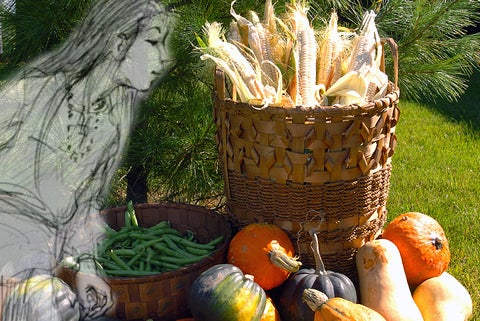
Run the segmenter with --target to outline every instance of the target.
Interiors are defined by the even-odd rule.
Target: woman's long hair
[[[165,10],[154,0],[100,0],[93,5],[87,16],[73,32],[69,38],[57,48],[29,64],[26,68],[22,77],[38,76],[40,77],[60,72],[69,74],[72,78],[83,78],[93,69],[107,60],[118,61],[124,57],[139,34],[149,25],[150,21]]]

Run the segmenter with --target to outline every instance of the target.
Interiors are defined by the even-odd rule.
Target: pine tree
[[[218,21],[227,27],[231,20],[230,11],[231,0],[166,0],[162,2],[170,7],[179,15],[173,34],[171,49],[175,62],[169,74],[143,105],[140,119],[132,136],[123,166],[119,171],[118,185],[125,190],[124,174],[128,177],[128,198],[136,197],[141,201],[153,201],[164,199],[195,203],[217,198],[223,194],[221,177],[214,138],[214,126],[212,122],[212,104],[213,76],[211,67],[200,60],[194,49],[196,43],[195,36],[200,33],[205,22]],[[465,92],[470,76],[475,69],[479,70],[480,54],[480,35],[475,28],[480,20],[480,1],[459,0],[318,0],[306,2],[311,6],[309,13],[315,23],[321,24],[333,7],[338,11],[342,25],[357,28],[366,10],[375,10],[377,15],[376,21],[381,37],[392,37],[399,46],[399,84],[402,100],[455,101]],[[56,0],[17,0],[17,5],[24,9],[14,13],[3,10],[0,17],[6,35],[4,39],[5,47],[10,46],[4,57],[15,62],[20,62],[37,54],[61,41],[89,3],[96,0],[82,1]],[[262,15],[265,0],[236,0],[235,10],[244,16],[250,9]],[[125,196],[112,193],[114,200],[107,204],[125,204]],[[284,3],[296,0],[279,0],[274,2],[278,13],[284,12]],[[387,51],[387,67],[391,77],[392,61]],[[31,7],[38,9],[33,17]],[[140,191],[140,195],[133,194],[134,190]]]
[[[4,54],[4,58],[12,64],[18,64],[29,60],[35,57],[66,39],[72,29],[85,15],[92,4],[96,0],[68,1],[70,0],[12,0],[1,2],[5,3],[0,8],[0,20],[2,28],[2,35]]]
[[[145,115],[145,121],[148,125],[138,130],[132,139],[129,155],[138,152],[144,156],[142,163],[146,172],[150,172],[151,193],[165,198],[192,202],[201,199],[207,199],[222,194],[221,174],[218,167],[215,147],[213,139],[214,133],[210,117],[212,106],[211,96],[213,77],[210,67],[202,63],[194,53],[195,34],[199,34],[205,22],[219,21],[226,27],[231,20],[229,0],[218,0],[214,1],[197,0],[193,1],[174,1],[170,3],[176,10],[180,18],[176,28],[172,48],[177,61],[167,82],[158,88]],[[468,28],[479,22],[479,2],[466,0],[443,1],[439,0],[352,1],[333,0],[329,1],[311,1],[310,17],[317,23],[322,23],[321,17],[328,17],[332,8],[336,8],[344,24],[353,28],[359,25],[365,10],[374,10],[378,13],[377,24],[381,36],[394,38],[399,47],[399,83],[402,99],[426,99],[432,101],[439,99],[451,101],[457,100],[467,88],[468,80],[474,68],[478,68],[479,56],[479,33],[467,34]],[[235,11],[245,15],[249,9],[262,14],[264,1],[248,0],[235,2]],[[279,13],[284,12],[284,4],[288,1],[277,1],[275,7]],[[390,73],[392,63],[388,52],[387,57]],[[130,166],[139,161],[139,157],[133,157]],[[153,127],[153,123],[162,128],[159,132]],[[200,124],[196,117],[201,117],[201,126],[191,126]],[[149,141],[157,143],[151,144],[144,145]]]
[[[380,31],[396,40],[399,47],[399,55],[400,72],[399,79],[402,96],[407,99],[419,100],[424,99],[434,102],[439,99],[446,101],[455,101],[464,93],[468,86],[468,80],[474,69],[479,68],[480,58],[480,33],[469,34],[469,30],[478,25],[480,18],[480,2],[467,0],[435,1],[425,0],[403,1],[385,1],[379,12],[378,21]]]

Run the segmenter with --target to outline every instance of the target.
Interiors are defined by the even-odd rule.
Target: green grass
[[[478,218],[480,213],[480,130],[478,122],[480,94],[477,87],[479,77],[478,72],[472,80],[471,88],[461,100],[454,104],[442,103],[425,105],[400,101],[401,116],[396,131],[398,143],[393,159],[393,167],[388,205],[389,220],[399,214],[409,211],[423,212],[435,218],[443,227],[449,240],[451,255],[451,263],[448,271],[458,279],[470,292],[474,305],[474,314],[472,320],[480,320],[480,270],[480,250],[477,246],[480,239],[480,222]]]

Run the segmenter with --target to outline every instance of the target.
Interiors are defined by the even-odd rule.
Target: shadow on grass
[[[460,97],[458,101],[453,102],[443,101],[438,101],[435,103],[428,103],[432,108],[440,112],[453,120],[464,123],[471,127],[474,131],[480,132],[480,70],[476,70],[473,74],[469,82],[467,91]]]

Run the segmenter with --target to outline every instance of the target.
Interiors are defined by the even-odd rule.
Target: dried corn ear
[[[317,79],[316,81],[318,85],[322,85],[326,90],[330,87],[334,78],[335,70],[341,69],[341,57],[343,49],[342,39],[338,33],[338,16],[335,10],[331,15],[330,20],[321,40],[318,54],[317,69]]]

